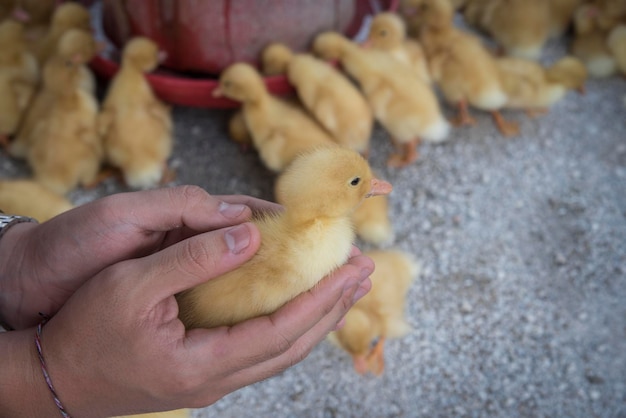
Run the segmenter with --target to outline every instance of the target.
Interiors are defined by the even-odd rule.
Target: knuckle
[[[275,352],[280,354],[284,353],[290,349],[293,345],[292,341],[284,335],[281,333],[279,333],[275,335],[273,345]]]
[[[198,186],[194,185],[184,185],[173,188],[172,191],[175,195],[174,198],[182,197],[183,201],[189,206],[193,206],[207,199],[209,195],[205,190]]]
[[[179,264],[179,268],[183,271],[190,274],[196,275],[201,274],[203,275],[215,269],[215,257],[212,256],[212,251],[203,240],[187,240],[182,243],[182,256],[176,258],[176,262]]]

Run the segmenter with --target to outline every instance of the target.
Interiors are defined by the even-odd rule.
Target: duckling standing
[[[437,98],[428,85],[413,74],[405,64],[390,60],[386,52],[370,49],[363,49],[339,33],[327,32],[316,36],[313,47],[315,53],[326,59],[338,59],[346,72],[356,79],[376,118],[390,134],[392,141],[398,151],[388,159],[389,166],[402,167],[412,163],[418,158],[417,146],[422,139],[432,142],[440,142],[446,140],[451,127],[442,115]]]
[[[307,114],[305,110],[270,94],[267,89],[262,78],[256,69],[247,63],[235,63],[224,70],[220,77],[219,86],[212,92],[215,97],[225,96],[242,103],[242,108],[245,124],[262,161],[267,168],[275,172],[280,172],[286,168],[293,159],[301,153],[321,146],[336,145],[329,133]]]
[[[286,73],[288,80],[295,88],[302,103],[317,120],[333,137],[339,144],[354,150],[367,157],[373,122],[373,116],[369,106],[362,94],[342,73],[327,63],[308,54],[294,54],[286,45],[279,43],[274,43],[267,46],[263,51],[262,57],[264,72],[269,75]]]
[[[173,150],[172,123],[171,110],[157,98],[144,74],[155,69],[163,57],[155,43],[147,38],[138,37],[129,41],[124,48],[121,68],[114,78],[107,92],[98,121],[98,129],[103,141],[107,162],[122,171],[126,184],[132,188],[146,189],[157,185],[170,179],[172,174],[168,168],[167,162]]]

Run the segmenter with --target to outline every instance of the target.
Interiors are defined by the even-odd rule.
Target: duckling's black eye
[[[361,181],[360,177],[355,177],[355,178],[351,180],[350,184],[353,186],[357,186],[360,182]]]
[[[387,31],[386,30],[382,30],[379,32],[380,36],[385,37],[387,35]]]

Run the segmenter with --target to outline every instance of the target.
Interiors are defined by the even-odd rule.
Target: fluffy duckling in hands
[[[229,326],[250,318],[271,313],[299,294],[314,287],[320,280],[344,263],[349,257],[354,239],[351,217],[354,210],[365,198],[390,193],[392,186],[388,183],[374,178],[367,162],[357,152],[338,146],[329,146],[307,152],[298,157],[277,180],[276,189],[277,201],[285,207],[283,212],[261,214],[253,220],[262,235],[259,251],[247,262],[239,268],[177,295],[180,312],[179,317],[187,328]]]
[[[375,375],[381,375],[384,370],[384,344],[386,339],[400,337],[408,333],[411,329],[405,318],[405,306],[407,293],[411,284],[419,274],[421,267],[410,254],[397,250],[379,250],[364,253],[374,261],[376,268],[371,276],[372,286],[370,292],[355,304],[348,312],[345,317],[345,324],[341,329],[330,334],[329,339],[349,353],[352,357],[355,370],[361,375],[370,372]]]
[[[472,125],[476,123],[469,113],[468,105],[491,113],[500,132],[507,137],[519,134],[519,125],[505,120],[499,112],[506,104],[507,97],[499,77],[495,58],[485,47],[479,38],[468,32],[459,29],[453,24],[454,9],[449,0],[401,0],[403,15],[420,28],[419,39],[426,52],[432,78],[439,87],[446,101],[458,107],[458,116],[451,121],[457,126],[464,125]]]
[[[407,38],[405,23],[400,16],[392,12],[384,12],[376,15],[372,21],[369,34],[364,46],[386,51],[395,59],[408,65],[412,68],[415,74],[423,81],[430,84],[431,80],[424,51],[419,42]]]
[[[95,179],[102,161],[102,148],[100,138],[96,132],[96,119],[98,108],[96,98],[81,88],[81,67],[85,62],[85,57],[78,55],[68,59],[57,57],[50,60],[44,71],[44,90],[49,99],[49,108],[33,126],[31,142],[27,150],[27,160],[32,169],[36,180],[54,192],[63,195],[78,185],[89,186]]]
[[[106,161],[111,165],[120,169],[128,186],[132,188],[144,189],[153,187],[170,179],[172,174],[169,170],[167,164],[173,149],[172,124],[171,110],[156,97],[144,74],[155,69],[163,57],[155,43],[147,38],[137,37],[128,42],[124,48],[121,68],[114,78],[107,92],[98,120],[98,130],[103,139]]]
[[[376,118],[390,134],[392,141],[398,151],[388,159],[389,166],[402,167],[415,161],[418,155],[416,147],[422,139],[433,142],[441,142],[447,138],[450,128],[449,124],[442,115],[437,98],[428,85],[413,74],[407,65],[389,59],[388,54],[382,51],[362,48],[341,34],[333,32],[327,32],[316,36],[313,47],[315,53],[325,59],[339,59],[344,70],[356,80],[372,109]]]
[[[75,207],[68,199],[64,197],[52,192],[39,183],[28,179],[16,179],[14,180],[0,180],[0,208],[7,213],[17,214],[30,217],[42,222],[46,221],[59,214]]]
[[[246,63],[235,63],[224,70],[220,76],[219,85],[213,92],[214,97],[226,96],[231,99],[241,102],[245,124],[252,138],[252,142],[265,166],[275,172],[281,172],[301,153],[324,145],[336,145],[329,133],[307,114],[305,110],[272,95],[268,91],[261,76],[255,68]]]
[[[584,84],[587,78],[587,69],[581,61],[571,56],[567,56],[559,60],[551,66],[546,68],[534,61],[517,58],[501,58],[496,61],[500,72],[502,81],[508,98],[506,107],[513,109],[523,109],[530,113],[547,111],[551,106],[564,97],[568,90],[584,91]]]
[[[332,136],[339,144],[367,156],[373,123],[373,116],[369,106],[365,99],[356,87],[338,70],[326,62],[318,59],[309,54],[294,54],[286,45],[279,43],[272,43],[265,48],[262,54],[263,70],[266,75],[285,74],[290,82],[295,88],[302,103],[317,120]]]

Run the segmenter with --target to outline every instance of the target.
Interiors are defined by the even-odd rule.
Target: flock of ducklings
[[[445,142],[454,126],[476,124],[469,109],[490,112],[503,136],[518,135],[520,126],[501,117],[501,109],[520,109],[530,113],[545,112],[571,89],[583,91],[587,76],[604,77],[626,71],[626,2],[619,0],[401,0],[398,12],[380,13],[373,18],[366,43],[358,44],[337,32],[320,33],[313,41],[311,53],[294,52],[281,42],[269,45],[262,51],[260,70],[247,63],[234,63],[223,71],[213,95],[227,97],[242,103],[229,122],[229,136],[238,143],[254,147],[265,167],[278,174],[276,197],[290,215],[255,220],[269,242],[264,250],[271,254],[273,241],[285,240],[295,213],[306,213],[308,220],[331,216],[352,224],[359,238],[377,246],[393,242],[393,228],[389,218],[386,192],[375,191],[375,178],[367,163],[374,120],[388,132],[395,148],[387,163],[399,169],[416,161],[420,141]],[[172,179],[167,163],[173,148],[173,122],[170,109],[155,96],[144,75],[157,67],[163,57],[153,41],[138,37],[125,44],[120,70],[111,82],[102,103],[96,100],[94,79],[87,64],[101,49],[91,32],[89,11],[79,4],[48,1],[4,0],[0,2],[0,139],[12,157],[26,159],[34,179],[0,181],[0,206],[6,211],[29,215],[43,221],[72,207],[64,196],[76,187],[91,187],[103,178],[103,165],[115,168],[130,188],[150,188]],[[345,327],[332,337],[353,356],[357,371],[383,373],[382,346],[385,337],[401,336],[409,330],[403,315],[405,295],[420,266],[406,253],[383,250],[369,253],[377,263],[373,291],[350,311]],[[244,297],[240,315],[224,317],[227,306],[220,312],[199,312],[205,294],[224,294],[233,290],[195,289],[178,296],[187,326],[210,326],[228,324],[271,311],[305,288],[282,285],[280,298],[243,314],[253,304]],[[316,191],[302,208],[303,193],[288,185],[308,173],[331,172],[342,178],[336,186],[337,196],[356,194],[344,205],[316,205],[322,191]],[[546,67],[537,61],[548,38],[562,35],[573,25],[571,54]],[[276,97],[268,92],[262,75],[284,74],[297,93],[297,98]],[[349,256],[349,245],[330,247],[335,258],[307,282],[307,289]],[[481,37],[455,25],[454,16],[460,11],[467,22],[495,40],[498,49],[486,46]],[[326,239],[311,233],[311,240],[294,239],[292,258],[297,260],[316,251],[303,245]],[[443,115],[441,99],[459,111],[450,121]],[[334,243],[351,243],[355,236],[346,231]],[[326,197],[333,179],[326,180]],[[324,164],[315,155],[327,155]],[[300,239],[311,232],[299,232]],[[291,275],[298,276],[296,265]]]

